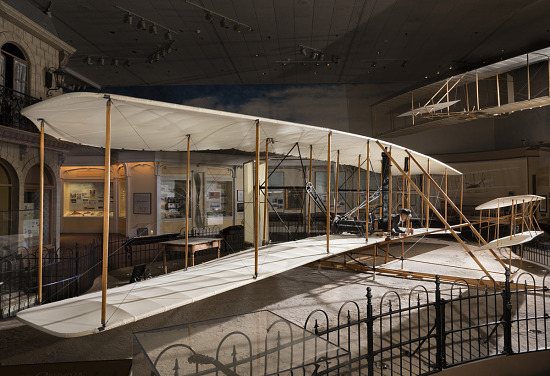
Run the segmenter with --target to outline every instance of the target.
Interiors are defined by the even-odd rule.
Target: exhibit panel
[[[103,178],[104,174],[104,167],[88,166],[84,167],[76,166],[61,167],[62,195],[61,220],[62,224],[61,228],[63,232],[67,233],[86,232],[90,233],[101,232],[103,217],[103,211],[105,203]],[[118,191],[118,185],[111,181],[110,209],[110,217],[114,219],[115,213],[115,198],[117,195],[115,191],[115,186]],[[110,227],[110,231],[116,231],[117,225],[116,221],[112,221]]]

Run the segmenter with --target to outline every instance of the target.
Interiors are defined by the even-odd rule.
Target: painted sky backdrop
[[[269,118],[325,127],[346,131],[350,131],[346,85],[340,84],[324,84],[322,85],[205,85],[169,86],[109,87],[108,91],[112,93],[179,104]]]

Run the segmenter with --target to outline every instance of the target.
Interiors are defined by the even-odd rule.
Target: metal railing
[[[438,278],[435,283],[435,291],[429,291],[423,286],[414,287],[408,295],[408,303],[395,291],[386,292],[376,305],[373,300],[371,287],[367,287],[367,302],[364,311],[357,302],[349,301],[343,304],[336,319],[330,320],[325,310],[315,310],[307,318],[304,327],[337,344],[351,353],[353,374],[378,375],[428,375],[450,367],[489,357],[549,349],[550,334],[548,330],[550,307],[545,275],[542,285],[537,287],[532,275],[525,273],[517,277],[518,285],[511,287],[507,271],[503,288],[495,289],[469,285],[464,281],[454,283],[449,290],[443,291]]]
[[[546,266],[550,266],[550,239],[546,238],[537,238],[522,245],[517,245],[512,247],[513,252],[517,255],[522,257],[527,260]]]
[[[35,133],[38,133],[38,130],[32,122],[21,114],[22,109],[30,105],[40,102],[41,100],[4,86],[0,86],[0,125]]]
[[[101,275],[102,255],[102,238],[98,238],[86,246],[76,243],[73,248],[56,248],[45,247],[43,253],[43,303],[53,302],[83,294],[91,288],[95,279]],[[38,249],[17,246],[18,243],[12,242],[11,247],[6,247],[0,258],[0,312],[0,318],[12,317],[19,311],[38,304]],[[109,242],[109,256],[108,267],[109,271],[141,264],[150,264],[156,261],[162,261],[162,247],[159,242],[166,241],[159,237],[158,241],[127,246],[129,238],[122,236],[111,236]],[[243,232],[238,230],[221,232],[222,242],[221,255],[237,252],[245,248]],[[210,237],[220,237],[220,230],[216,227],[192,229],[191,236]],[[185,252],[167,252],[167,260],[171,261],[185,258]],[[206,255],[217,255],[217,250],[213,249],[200,252]]]

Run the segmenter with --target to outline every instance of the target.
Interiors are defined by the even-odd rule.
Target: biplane
[[[507,266],[501,260],[502,270],[498,276],[488,271],[459,235],[461,229],[468,228],[479,241],[478,250],[485,246],[500,261],[493,248],[525,241],[527,233],[532,237],[539,233],[533,215],[536,204],[543,198],[536,196],[523,196],[510,200],[512,212],[505,217],[512,225],[505,243],[488,243],[481,233],[481,223],[472,223],[462,212],[462,192],[458,205],[448,195],[448,179],[462,179],[461,173],[450,166],[420,153],[381,140],[320,127],[122,96],[93,93],[73,93],[62,95],[28,107],[21,112],[41,130],[41,169],[43,169],[45,133],[62,140],[105,148],[105,197],[109,197],[111,149],[182,152],[186,154],[188,194],[191,152],[216,151],[222,159],[224,151],[237,150],[247,154],[252,162],[245,189],[251,193],[253,205],[246,206],[245,223],[252,230],[253,248],[188,268],[186,250],[186,269],[155,278],[107,290],[109,203],[105,200],[103,222],[102,290],[98,292],[35,307],[18,313],[19,320],[42,331],[61,337],[73,337],[96,333],[114,328],[236,288],[305,264],[321,261],[333,265],[331,258],[370,249],[378,250],[408,238],[436,234],[447,234],[453,237],[474,261],[488,283],[499,283]],[[269,156],[301,157],[299,145],[309,150],[309,179],[304,166],[304,189],[307,193],[307,209],[304,213],[309,225],[314,206],[325,216],[326,234],[282,243],[269,242],[265,224],[269,193],[267,167]],[[338,172],[343,165],[357,167],[357,171],[364,170],[364,199],[341,214],[337,214],[339,183],[332,187],[330,177],[326,180],[326,192],[320,195],[312,182],[311,165],[314,161],[326,164],[326,176],[331,177],[331,168]],[[414,211],[414,216],[400,224],[414,233],[404,236],[392,236],[392,215],[399,207]],[[498,201],[496,210],[492,205],[481,208],[498,216],[495,222],[484,220],[489,228],[499,228],[504,218],[498,214],[505,205],[504,201]],[[353,262],[350,256],[344,267],[390,273],[381,266],[364,266]],[[187,251],[190,231],[187,220],[184,232]],[[39,238],[39,258],[42,259],[42,232]],[[41,300],[42,283],[39,271],[39,300]],[[386,250],[383,263],[390,262]],[[358,194],[362,182],[358,173]],[[440,199],[432,197],[434,190]]]

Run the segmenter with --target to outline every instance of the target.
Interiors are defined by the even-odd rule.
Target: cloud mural
[[[169,102],[199,107],[295,122],[331,128],[349,132],[348,101],[345,84],[327,84],[325,85],[242,85],[174,86],[140,87],[112,87],[107,90],[113,93]]]

